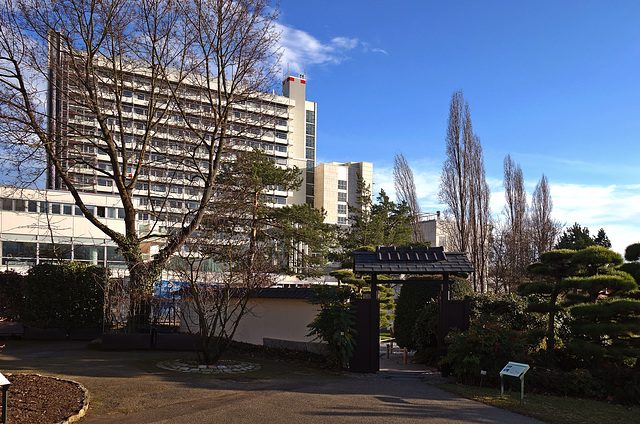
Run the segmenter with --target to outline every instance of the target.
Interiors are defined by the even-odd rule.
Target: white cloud
[[[326,43],[319,40],[307,32],[277,23],[277,30],[281,32],[280,41],[280,46],[282,50],[281,65],[285,68],[298,72],[304,71],[307,66],[321,64],[339,64],[343,61],[349,59],[349,53],[358,48],[365,52],[369,51],[367,43],[362,42],[357,38],[344,37],[342,36],[333,38]],[[372,52],[387,54],[387,52],[381,49],[373,48]]]
[[[604,229],[612,243],[612,249],[620,253],[631,243],[640,242],[640,227],[637,222],[640,214],[640,185],[630,185],[590,186],[575,184],[551,184],[551,194],[554,204],[554,217],[569,226],[576,222],[583,226],[588,226],[593,236],[600,228]]]
[[[297,71],[303,71],[307,66],[315,64],[338,64],[347,58],[347,52],[354,49],[359,43],[358,39],[354,38],[340,37],[335,37],[327,43],[323,43],[308,33],[304,31],[280,24],[277,24],[277,29],[281,32],[280,41],[280,45],[282,49],[282,56],[281,60],[282,66]]]

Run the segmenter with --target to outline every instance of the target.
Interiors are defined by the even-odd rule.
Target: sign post
[[[11,384],[0,372],[0,387],[2,390],[2,407],[3,405],[2,415],[0,418],[2,424],[7,424],[8,410],[7,412],[8,406],[8,389]]]
[[[521,383],[521,390],[520,403],[523,404],[524,392],[524,377],[525,373],[529,370],[530,366],[528,364],[524,364],[515,362],[510,362],[500,371],[501,387],[501,393],[500,397],[503,398],[504,388],[503,375],[516,377],[520,379]]]

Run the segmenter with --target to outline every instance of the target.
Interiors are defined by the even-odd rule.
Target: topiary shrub
[[[91,266],[78,262],[65,262],[58,264],[42,264],[32,267],[24,280],[23,288],[24,298],[22,314],[23,321],[26,326],[45,328],[60,328],[67,329],[100,327],[103,315],[104,291],[106,279],[106,271],[103,267]]]
[[[21,321],[22,293],[22,284],[23,276],[13,271],[0,272],[0,317],[10,321]]]

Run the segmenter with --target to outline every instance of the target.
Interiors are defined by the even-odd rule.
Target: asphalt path
[[[0,356],[0,372],[36,372],[75,380],[84,385],[92,395],[89,412],[80,423],[187,423],[328,423],[512,423],[533,424],[539,421],[453,395],[430,385],[427,370],[417,365],[403,365],[396,355],[389,360],[381,359],[381,372],[375,375],[367,374],[329,375],[316,373],[295,365],[279,364],[264,364],[262,372],[255,376],[239,374],[223,379],[159,369],[156,362],[186,354],[179,352],[138,351],[124,352],[106,352],[86,348],[86,342],[9,342]]]

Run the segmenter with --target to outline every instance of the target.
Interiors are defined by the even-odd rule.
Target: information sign
[[[510,362],[500,371],[500,375],[506,375],[520,378],[524,374],[527,372],[530,366],[526,364],[514,362]]]

